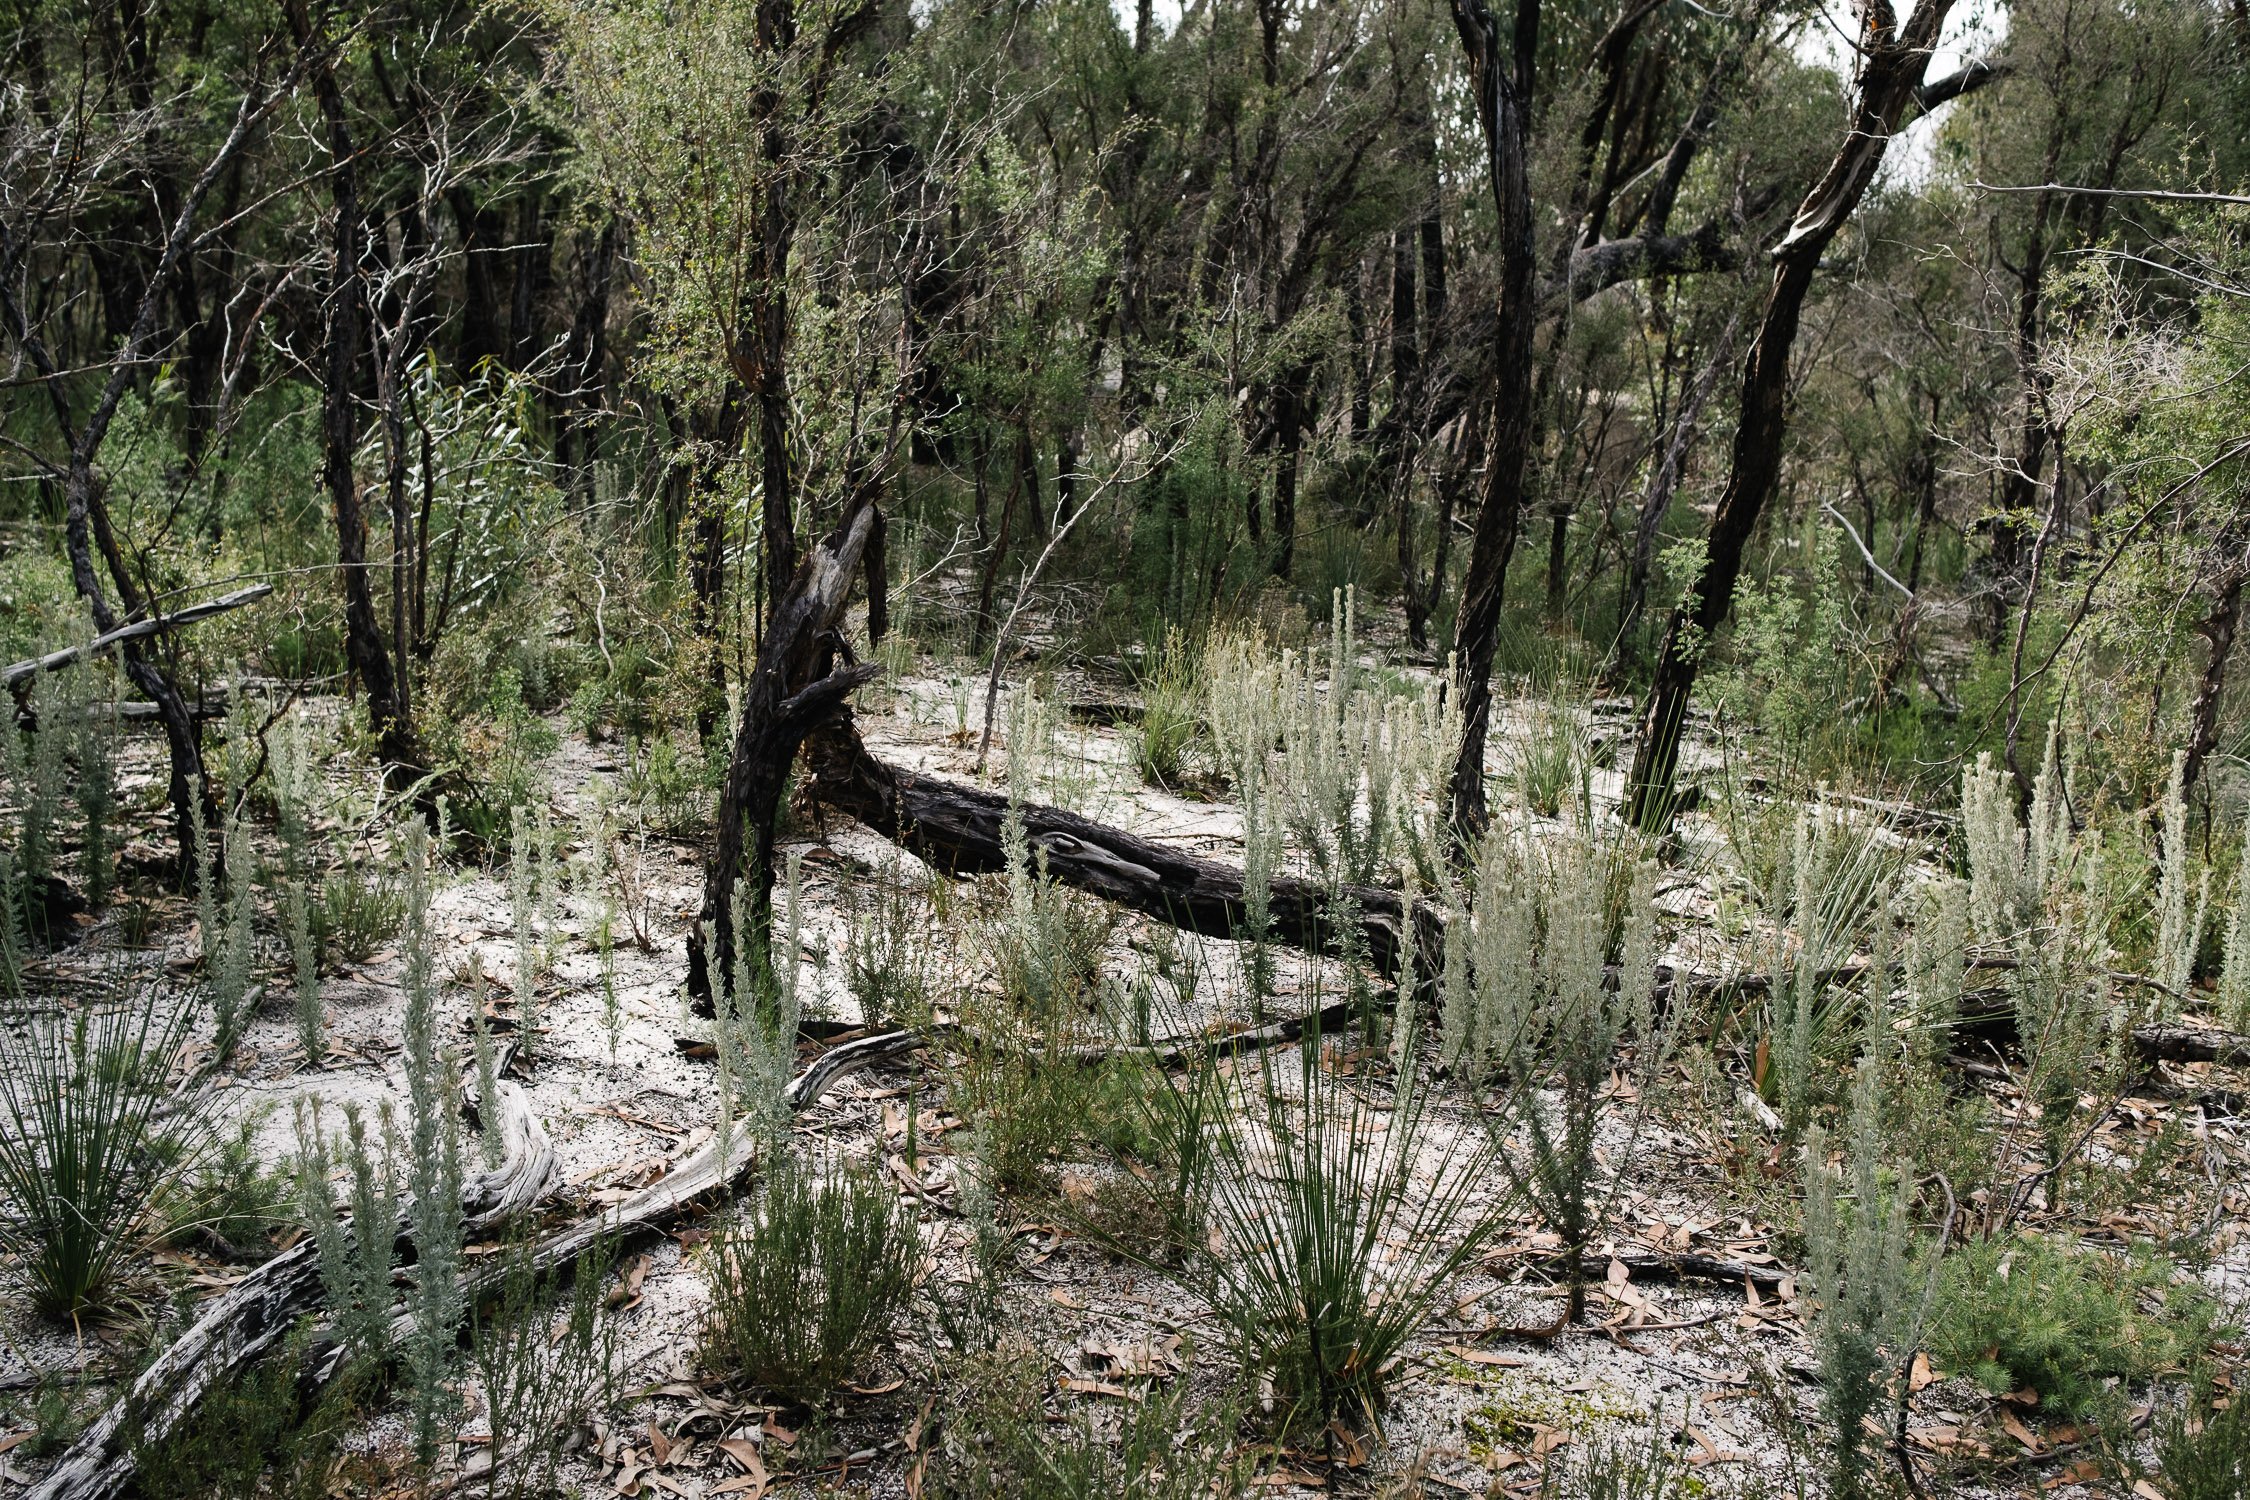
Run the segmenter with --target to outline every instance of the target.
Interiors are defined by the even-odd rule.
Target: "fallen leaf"
[[[1125,1386],[1105,1381],[1067,1377],[1059,1382],[1059,1388],[1065,1391],[1081,1394],[1099,1395],[1135,1401],[1142,1399],[1134,1392]]]
[[[1521,1358],[1477,1349],[1466,1346],[1449,1344],[1444,1347],[1446,1352],[1472,1365],[1502,1368],[1523,1367],[1529,1362]]]
[[[716,1447],[739,1465],[742,1469],[751,1474],[762,1476],[767,1472],[757,1444],[749,1439],[734,1438],[720,1441]]]
[[[2002,1430],[2015,1439],[2029,1452],[2036,1453],[2043,1451],[2044,1445],[2037,1436],[2013,1414],[2003,1414],[2001,1422]]]
[[[1917,1351],[1910,1367],[1908,1382],[1910,1391],[1919,1392],[1935,1382],[1939,1377],[1932,1367],[1926,1353],[1922,1351]]]
[[[657,1467],[670,1465],[673,1445],[671,1441],[653,1418],[647,1423],[647,1432],[653,1457]]]

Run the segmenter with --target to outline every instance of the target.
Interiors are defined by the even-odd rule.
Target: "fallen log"
[[[1006,867],[1000,832],[1008,801],[1000,793],[885,764],[874,756],[856,733],[847,711],[815,727],[805,740],[812,795],[943,870],[957,875],[998,871]],[[1241,869],[1195,856],[1053,807],[1029,803],[1022,810],[1027,842],[1050,878],[1186,930],[1221,938],[1240,938],[1246,918]],[[1334,951],[1334,897],[1318,883],[1278,875],[1272,882],[1270,940],[1314,952]],[[2250,1066],[2250,1035],[2184,1025],[2151,1023],[2134,1027],[2129,1043],[2143,1060],[2210,1061],[2225,1066]],[[1384,888],[1353,886],[1346,891],[1369,962],[1385,977],[1396,977],[1409,916],[1401,893]],[[1771,988],[1773,976],[1763,972],[1711,974],[1659,967],[1653,1000],[1661,1008],[1679,992],[1699,999],[1722,993],[1754,996]],[[1439,972],[1443,913],[1431,902],[1415,902],[1411,916],[1418,949],[1416,968],[1425,985]],[[2012,1015],[1999,991],[1976,991],[1977,1011],[1963,1018],[1962,1032],[1997,1041],[2012,1040]],[[1865,961],[1854,961],[1820,972],[1822,983],[1850,983],[1865,977]],[[2004,971],[2016,966],[2009,955],[1972,954],[1965,965],[1971,972]],[[2118,971],[2112,981],[2161,989],[2146,977]]]
[[[316,1243],[309,1237],[264,1263],[206,1306],[194,1324],[158,1356],[120,1397],[89,1425],[31,1494],[28,1500],[108,1500],[128,1487],[137,1469],[136,1447],[158,1442],[180,1425],[213,1387],[279,1345],[304,1316],[318,1310],[323,1296]],[[498,1087],[499,1107],[491,1112],[506,1150],[500,1166],[464,1184],[464,1226],[470,1234],[486,1234],[535,1205],[555,1173],[552,1143],[520,1086],[504,1081]],[[411,1245],[410,1221],[404,1207],[392,1231],[400,1242]]]
[[[755,1165],[749,1143],[737,1139],[724,1154],[716,1138],[696,1150],[660,1178],[619,1203],[611,1211],[582,1219],[540,1240],[530,1253],[535,1273],[546,1277],[569,1265],[599,1244],[620,1247],[636,1237],[659,1233],[680,1215],[741,1185]],[[921,1032],[903,1030],[873,1035],[839,1045],[820,1055],[787,1086],[784,1096],[791,1114],[804,1110],[853,1071],[911,1055],[931,1040]],[[468,1289],[472,1297],[506,1269],[493,1265],[468,1278]]]
[[[42,672],[61,670],[114,645],[172,630],[251,603],[272,593],[275,586],[263,582],[167,615],[155,616],[127,624],[100,635],[86,643],[17,662],[0,669],[0,685],[12,690]]]
[[[2149,1023],[2135,1026],[2130,1036],[2134,1049],[2145,1061],[2209,1062],[2228,1067],[2250,1067],[2250,1036],[2235,1032],[2169,1023]]]
[[[1002,831],[1008,798],[997,792],[887,765],[870,754],[845,713],[818,725],[806,738],[811,794],[940,869],[957,875],[1005,870]],[[1189,931],[1216,938],[1240,939],[1247,923],[1242,871],[1046,805],[1026,804],[1020,810],[1032,858],[1043,855],[1046,877]],[[1342,892],[1368,961],[1385,978],[1397,975],[1410,920],[1421,952],[1417,972],[1431,976],[1442,933],[1442,914],[1430,903],[1415,903],[1411,916],[1400,892],[1356,885]],[[1312,952],[1334,952],[1341,913],[1335,892],[1316,882],[1276,874],[1271,883],[1268,940]]]
[[[123,1491],[136,1469],[129,1433],[139,1432],[144,1443],[174,1429],[216,1383],[276,1347],[302,1318],[319,1310],[323,1294],[315,1247],[309,1239],[271,1260],[212,1303],[195,1325],[156,1360],[126,1394],[88,1428],[28,1500],[109,1500]],[[553,1274],[599,1245],[617,1246],[638,1235],[658,1233],[678,1215],[746,1178],[754,1163],[746,1144],[731,1154],[723,1169],[717,1141],[699,1148],[665,1175],[606,1212],[574,1223],[540,1240],[531,1254],[539,1275]],[[501,1082],[499,1121],[508,1154],[500,1167],[464,1188],[465,1232],[483,1236],[529,1210],[542,1198],[554,1172],[552,1145],[517,1084]],[[842,1045],[819,1056],[789,1085],[785,1095],[792,1113],[814,1102],[852,1070],[912,1053],[925,1042],[918,1033],[894,1031]],[[490,1290],[508,1269],[489,1257],[464,1276],[464,1294],[472,1299]],[[301,1393],[316,1391],[341,1369],[340,1353],[331,1348],[300,1380]],[[411,1246],[403,1210],[395,1232]]]

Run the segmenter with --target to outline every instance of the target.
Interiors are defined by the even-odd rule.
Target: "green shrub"
[[[187,1180],[185,1188],[166,1200],[167,1237],[176,1241],[196,1232],[214,1242],[236,1258],[262,1259],[271,1252],[270,1235],[295,1217],[293,1171],[288,1167],[268,1169],[256,1153],[256,1129],[267,1110],[260,1109],[237,1121],[234,1130],[216,1133],[197,1170]]]
[[[34,1013],[0,1028],[0,1243],[38,1313],[66,1321],[113,1304],[127,1268],[127,1257],[166,1184],[193,1165],[203,1134],[197,1111],[167,1116],[171,1078],[191,1028],[187,1008],[164,1006],[152,995],[130,1004],[98,1006],[70,1014]]]
[[[1284,1434],[1324,1432],[1332,1422],[1371,1416],[1381,1405],[1393,1360],[1421,1330],[1445,1282],[1476,1257],[1501,1220],[1472,1202],[1493,1177],[1495,1151],[1483,1132],[1469,1132],[1434,1147],[1424,1139],[1424,1100],[1408,1068],[1386,1106],[1331,1064],[1316,1024],[1299,1047],[1245,1061],[1201,1097],[1191,1083],[1173,1108],[1176,1130],[1202,1111],[1200,1184],[1152,1173],[1145,1191],[1177,1200],[1206,1227],[1183,1245],[1110,1238],[1107,1249],[1172,1277],[1219,1320],[1245,1374],[1272,1391],[1274,1426]],[[1413,1056],[1410,1022],[1400,1056]]]
[[[338,963],[364,963],[396,936],[405,918],[405,897],[387,872],[387,860],[378,859],[365,866],[351,866],[330,872],[321,880],[320,899],[310,912],[313,941],[322,967],[331,967]]]
[[[2250,1397],[2238,1382],[2224,1410],[2213,1412],[2203,1402],[2194,1400],[2157,1424],[2156,1451],[2166,1500],[2237,1500],[2250,1493]]]
[[[1606,1437],[1570,1446],[1541,1473],[1540,1500],[1691,1500],[1708,1492],[1663,1432],[1637,1435]]]
[[[1151,665],[1142,673],[1139,685],[1143,706],[1135,748],[1137,767],[1143,779],[1152,785],[1176,791],[1188,782],[1190,756],[1205,736],[1200,706],[1201,690],[1197,679],[1198,661],[1177,627],[1168,629]]]
[[[663,836],[699,836],[709,823],[715,803],[714,766],[699,750],[684,753],[671,737],[662,737],[649,741],[628,740],[621,782],[625,803],[634,810],[642,828]]]
[[[601,1271],[611,1257],[599,1247],[581,1260],[566,1299],[544,1293],[530,1240],[509,1246],[495,1293],[472,1310],[473,1357],[485,1403],[489,1437],[486,1495],[520,1500],[554,1493],[561,1438],[611,1398],[617,1352],[616,1321],[604,1298]]]
[[[1974,1243],[1949,1258],[1927,1344],[1941,1369],[1969,1375],[1995,1394],[2027,1387],[2039,1392],[2042,1410],[2067,1418],[2098,1417],[2116,1404],[2111,1382],[2137,1380],[2196,1359],[2214,1337],[2214,1313],[2209,1300],[2190,1287],[2175,1283],[2169,1265],[2145,1250],[2116,1257],[2048,1236],[2026,1234]]]
[[[894,855],[877,875],[870,893],[855,901],[847,922],[843,953],[847,986],[860,1005],[862,1024],[873,1031],[928,1016],[942,933],[931,907],[931,888],[908,877],[903,861]]]
[[[807,1400],[826,1393],[859,1370],[905,1312],[922,1258],[913,1216],[881,1181],[865,1169],[840,1165],[825,1182],[788,1156],[774,1158],[740,1217],[716,1232],[701,1258],[712,1306],[703,1336],[709,1366],[791,1399]]]
[[[209,1391],[189,1416],[159,1440],[146,1440],[137,1421],[128,1424],[128,1444],[136,1459],[137,1491],[146,1500],[322,1500],[333,1492],[334,1461],[357,1417],[358,1383],[350,1379],[332,1383],[307,1410],[296,1383],[308,1336],[300,1330],[269,1357]]]
[[[1166,1391],[1151,1391],[1137,1402],[1097,1406],[1081,1402],[1058,1428],[1043,1411],[1045,1358],[1027,1346],[1012,1345],[961,1361],[949,1374],[942,1400],[940,1436],[924,1476],[924,1494],[935,1500],[1107,1500],[1128,1495],[1153,1500],[1197,1500],[1244,1494],[1250,1468],[1232,1456],[1236,1414],[1229,1406],[1194,1401],[1184,1374]]]

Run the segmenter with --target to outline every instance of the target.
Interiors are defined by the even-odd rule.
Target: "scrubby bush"
[[[700,1257],[712,1301],[704,1333],[704,1357],[711,1368],[794,1400],[816,1399],[860,1371],[905,1313],[922,1258],[913,1215],[872,1172],[839,1163],[823,1178],[789,1156],[772,1158],[740,1214],[714,1234]]]
[[[1060,1424],[1046,1416],[1044,1357],[1029,1347],[1009,1344],[994,1352],[962,1359],[946,1372],[936,1445],[923,1476],[923,1493],[933,1500],[1104,1500],[1127,1496],[1156,1500],[1216,1500],[1245,1493],[1250,1468],[1232,1453],[1236,1412],[1224,1403],[1197,1402],[1183,1373],[1169,1387],[1117,1405],[1078,1403]]]
[[[2156,1433],[2156,1454],[2162,1481],[2161,1492],[2170,1500],[2237,1500],[2250,1493],[2250,1397],[2237,1385],[2224,1408],[2214,1410],[2208,1401],[2194,1398],[2159,1422]]]
[[[1995,1394],[2027,1387],[2039,1393],[2041,1410],[2072,1419],[2098,1417],[2117,1408],[2116,1384],[2191,1362],[2210,1346],[2216,1317],[2206,1296],[2175,1279],[2169,1266],[2147,1250],[2113,1255],[2053,1236],[2025,1233],[1976,1242],[1949,1258],[1927,1342],[1941,1369],[1968,1374]]]
[[[363,862],[355,862],[328,872],[320,881],[320,898],[310,911],[311,934],[323,968],[341,963],[362,964],[396,936],[405,916],[405,898],[387,872],[388,859],[379,857]]]
[[[558,1297],[542,1287],[531,1241],[520,1241],[506,1248],[496,1289],[471,1311],[473,1361],[485,1407],[489,1444],[485,1491],[490,1500],[527,1500],[552,1494],[564,1436],[611,1397],[617,1349],[617,1319],[605,1300],[601,1273],[609,1258],[599,1246],[580,1259],[568,1294]]]
[[[332,1383],[308,1406],[298,1391],[298,1377],[309,1340],[306,1329],[287,1339],[276,1352],[207,1392],[188,1417],[155,1442],[147,1439],[142,1421],[128,1420],[126,1442],[135,1459],[135,1492],[149,1500],[326,1500],[339,1480],[336,1461],[356,1420],[363,1391],[355,1378]]]
[[[1493,1127],[1511,1139],[1495,1157],[1502,1170],[1562,1239],[1569,1319],[1582,1313],[1581,1258],[1606,1216],[1607,1202],[1595,1193],[1601,1095],[1628,1035],[1635,1043],[1633,1073],[1644,1100],[1656,1088],[1685,1007],[1673,1007],[1660,1025],[1651,1001],[1657,951],[1653,872],[1630,839],[1612,842],[1582,829],[1546,846],[1503,834],[1489,840],[1477,863],[1475,905],[1449,922],[1442,1000],[1446,1061],[1474,1084],[1497,1083],[1503,1105]],[[1622,1182],[1644,1118],[1636,1113],[1616,1176]]]

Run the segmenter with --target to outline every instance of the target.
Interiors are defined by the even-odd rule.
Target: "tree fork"
[[[807,730],[841,706],[849,692],[878,673],[870,664],[833,665],[843,643],[839,629],[854,579],[869,559],[880,568],[883,522],[870,490],[861,490],[840,526],[799,562],[785,594],[775,602],[755,669],[745,689],[743,709],[718,807],[699,920],[687,938],[687,989],[700,1004],[709,1004],[715,991],[711,973],[730,974],[739,935],[734,930],[734,900],[737,883],[746,877],[755,883],[748,910],[758,951],[762,951],[770,910],[775,822],[788,773]],[[878,582],[870,590],[870,627],[879,636],[883,619]]]
[[[1914,97],[1952,0],[1922,0],[1900,29],[1887,0],[1864,0],[1860,71],[1852,124],[1834,160],[1803,201],[1791,228],[1773,253],[1775,268],[1762,320],[1743,370],[1742,398],[1730,473],[1708,533],[1703,567],[1688,599],[1670,613],[1628,783],[1627,817],[1644,829],[1668,823],[1688,704],[1709,638],[1728,615],[1749,538],[1778,484],[1786,427],[1790,357],[1803,308],[1822,256],[1860,203]]]

